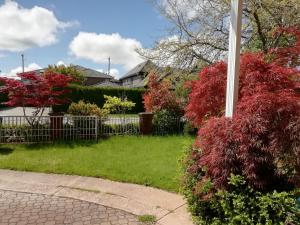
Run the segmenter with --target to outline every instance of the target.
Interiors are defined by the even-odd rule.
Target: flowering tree
[[[34,72],[25,72],[17,75],[22,79],[18,80],[6,78],[1,78],[0,81],[4,83],[4,85],[1,89],[1,92],[8,94],[8,101],[3,104],[10,106],[14,106],[23,107],[23,112],[29,124],[33,125],[38,122],[46,107],[49,107],[66,103],[69,100],[64,96],[68,91],[66,88],[72,80],[72,78],[66,75],[54,73],[55,72],[46,72],[42,75],[39,75]],[[31,119],[26,115],[25,106],[30,106],[35,108]]]

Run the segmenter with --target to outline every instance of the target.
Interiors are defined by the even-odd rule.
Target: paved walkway
[[[0,170],[0,225],[4,224],[9,225],[18,225],[12,221],[24,222],[21,224],[54,224],[56,220],[58,225],[67,224],[90,224],[113,225],[130,224],[134,225],[139,224],[137,219],[139,215],[154,215],[157,219],[157,225],[192,225],[189,215],[186,210],[186,204],[183,198],[179,195],[156,189],[139,185],[114,182],[102,179],[86,177],[24,172],[18,172],[7,170]],[[7,224],[7,220],[1,221],[3,213],[14,219]],[[34,223],[33,218],[44,221],[43,223]],[[28,219],[23,221],[20,216]],[[14,210],[17,214],[12,214]]]
[[[0,190],[0,225],[60,225],[64,224],[69,225],[105,225],[103,224],[112,225],[137,225],[139,224],[137,216],[120,210],[110,208],[97,204],[79,200],[68,198],[59,197],[40,194],[35,194],[7,191]]]
[[[13,108],[8,108],[0,109],[0,116],[23,116],[23,108],[21,107],[11,107]],[[34,108],[30,107],[26,107],[26,114],[28,115],[32,115],[33,111],[34,113]],[[50,110],[49,108],[46,108],[43,114],[44,116],[49,115],[47,114],[51,111]]]

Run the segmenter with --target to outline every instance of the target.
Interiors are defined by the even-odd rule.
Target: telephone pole
[[[111,63],[111,58],[109,56],[108,61],[108,75],[110,75],[110,71]]]
[[[22,73],[26,72],[25,71],[24,60],[24,54],[21,54],[22,62]]]

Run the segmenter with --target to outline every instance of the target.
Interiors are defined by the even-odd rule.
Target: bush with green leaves
[[[183,131],[185,135],[187,135],[196,136],[198,132],[198,128],[193,125],[193,123],[187,120],[186,120],[184,124]]]
[[[58,65],[49,65],[47,69],[45,70],[48,72],[53,72],[61,74],[67,75],[73,78],[73,79],[72,83],[77,84],[83,84],[86,79],[84,75],[80,71],[75,68],[77,67],[70,65],[72,66]]]
[[[5,104],[4,103],[8,101],[8,95],[4,93],[0,93],[0,108],[4,108],[5,106]]]
[[[154,131],[155,133],[160,135],[169,134],[175,134],[180,133],[183,131],[183,127],[184,125],[182,120],[181,122],[181,116],[178,116],[178,114],[164,109],[165,110],[162,110],[155,112],[153,119],[153,125]]]
[[[86,103],[84,101],[80,101],[77,103],[73,103],[69,106],[68,113],[72,115],[79,116],[95,116],[101,119],[102,120],[97,120],[96,118],[86,117],[75,117],[73,118],[74,124],[74,128],[78,129],[77,130],[77,135],[78,135],[89,140],[95,135],[96,135],[96,130],[94,129],[97,124],[97,127],[101,127],[102,121],[106,120],[109,113],[109,111],[108,110],[99,108],[96,104]]]
[[[299,196],[299,190],[287,191],[283,191],[279,192],[275,190],[266,192],[256,191],[248,184],[242,176],[231,174],[228,180],[228,186],[226,190],[216,188],[210,179],[205,177],[205,168],[194,167],[194,163],[198,156],[195,149],[191,148],[184,162],[184,168],[185,172],[183,192],[188,200],[190,210],[197,225],[295,225],[300,224],[300,210],[297,206],[296,200]]]
[[[106,100],[105,105],[104,103],[103,109],[105,109],[114,114],[124,114],[132,109],[135,105],[136,104],[131,101],[128,101],[127,98],[122,99],[115,96],[110,96],[104,95],[104,97]]]
[[[72,115],[81,116],[97,116],[101,118],[106,118],[109,113],[110,112],[106,109],[102,109],[100,108],[95,104],[87,103],[83,101],[79,101],[78,103],[73,103],[69,106],[68,113]]]
[[[2,103],[9,101],[8,100],[8,94],[6,93],[0,93],[0,108],[6,107],[4,106],[6,105]],[[0,80],[0,89],[4,86],[4,82],[1,82]]]

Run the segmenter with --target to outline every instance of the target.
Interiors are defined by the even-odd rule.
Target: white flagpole
[[[227,85],[226,102],[226,106],[225,117],[232,118],[235,110],[238,98],[239,81],[240,59],[241,35],[242,18],[242,14],[243,0],[231,0],[231,17],[230,24],[229,45],[228,62]]]

